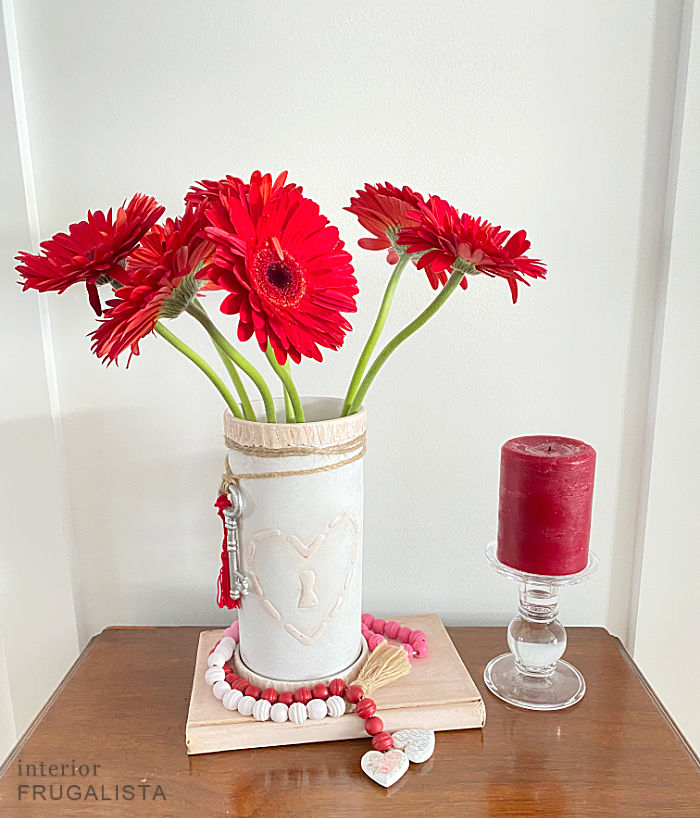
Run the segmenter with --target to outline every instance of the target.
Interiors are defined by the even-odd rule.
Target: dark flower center
[[[265,274],[268,282],[274,287],[282,291],[288,290],[293,283],[293,277],[292,273],[284,262],[277,261],[268,265]]]
[[[293,307],[299,304],[303,297],[306,289],[306,283],[303,267],[276,242],[274,246],[268,245],[258,250],[253,258],[251,268],[252,280],[258,294],[276,306],[281,307]]]

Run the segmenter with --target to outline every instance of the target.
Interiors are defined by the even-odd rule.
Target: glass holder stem
[[[562,658],[567,646],[566,631],[557,617],[559,606],[559,587],[576,584],[591,574],[597,566],[597,559],[591,553],[587,568],[575,575],[551,576],[528,574],[501,563],[497,560],[495,543],[491,543],[487,549],[487,558],[492,567],[499,573],[517,581],[519,589],[518,612],[507,628],[507,643],[510,652],[494,658],[485,668],[484,679],[491,692],[508,703],[528,709],[543,710],[555,710],[571,706],[582,698],[586,688],[584,679],[580,672]]]

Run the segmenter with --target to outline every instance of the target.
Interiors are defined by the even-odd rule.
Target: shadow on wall
[[[49,416],[38,415],[0,424],[0,451],[3,479],[0,495],[0,619],[14,718],[18,731],[23,730],[71,664],[77,653],[73,600],[65,543],[62,533],[52,425]],[[37,644],[40,648],[42,672],[36,673]]]
[[[188,439],[172,437],[161,424],[147,422],[149,416],[133,409],[71,414],[63,419],[75,549],[76,607],[81,643],[109,624],[188,624],[232,621],[233,615],[216,608],[216,590],[221,542],[220,523],[213,506],[218,487],[225,451],[220,433],[207,434],[197,427]]]

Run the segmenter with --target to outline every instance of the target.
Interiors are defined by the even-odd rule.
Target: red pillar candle
[[[576,439],[552,436],[525,436],[508,440],[502,447],[501,454],[497,557],[503,564],[530,573],[549,575],[564,575],[577,573],[587,567],[596,453],[590,445]]]

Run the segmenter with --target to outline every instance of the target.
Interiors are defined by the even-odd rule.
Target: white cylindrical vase
[[[304,398],[305,424],[251,422],[237,419],[227,411],[224,420],[229,472],[236,480],[242,501],[239,529],[241,568],[248,580],[249,592],[242,600],[238,613],[240,640],[236,658],[243,671],[259,680],[290,684],[347,675],[358,663],[365,643],[361,636],[362,523],[363,519],[363,460],[365,449],[365,411],[340,419],[343,400],[332,398]],[[284,420],[283,408],[279,405],[278,418]]]

